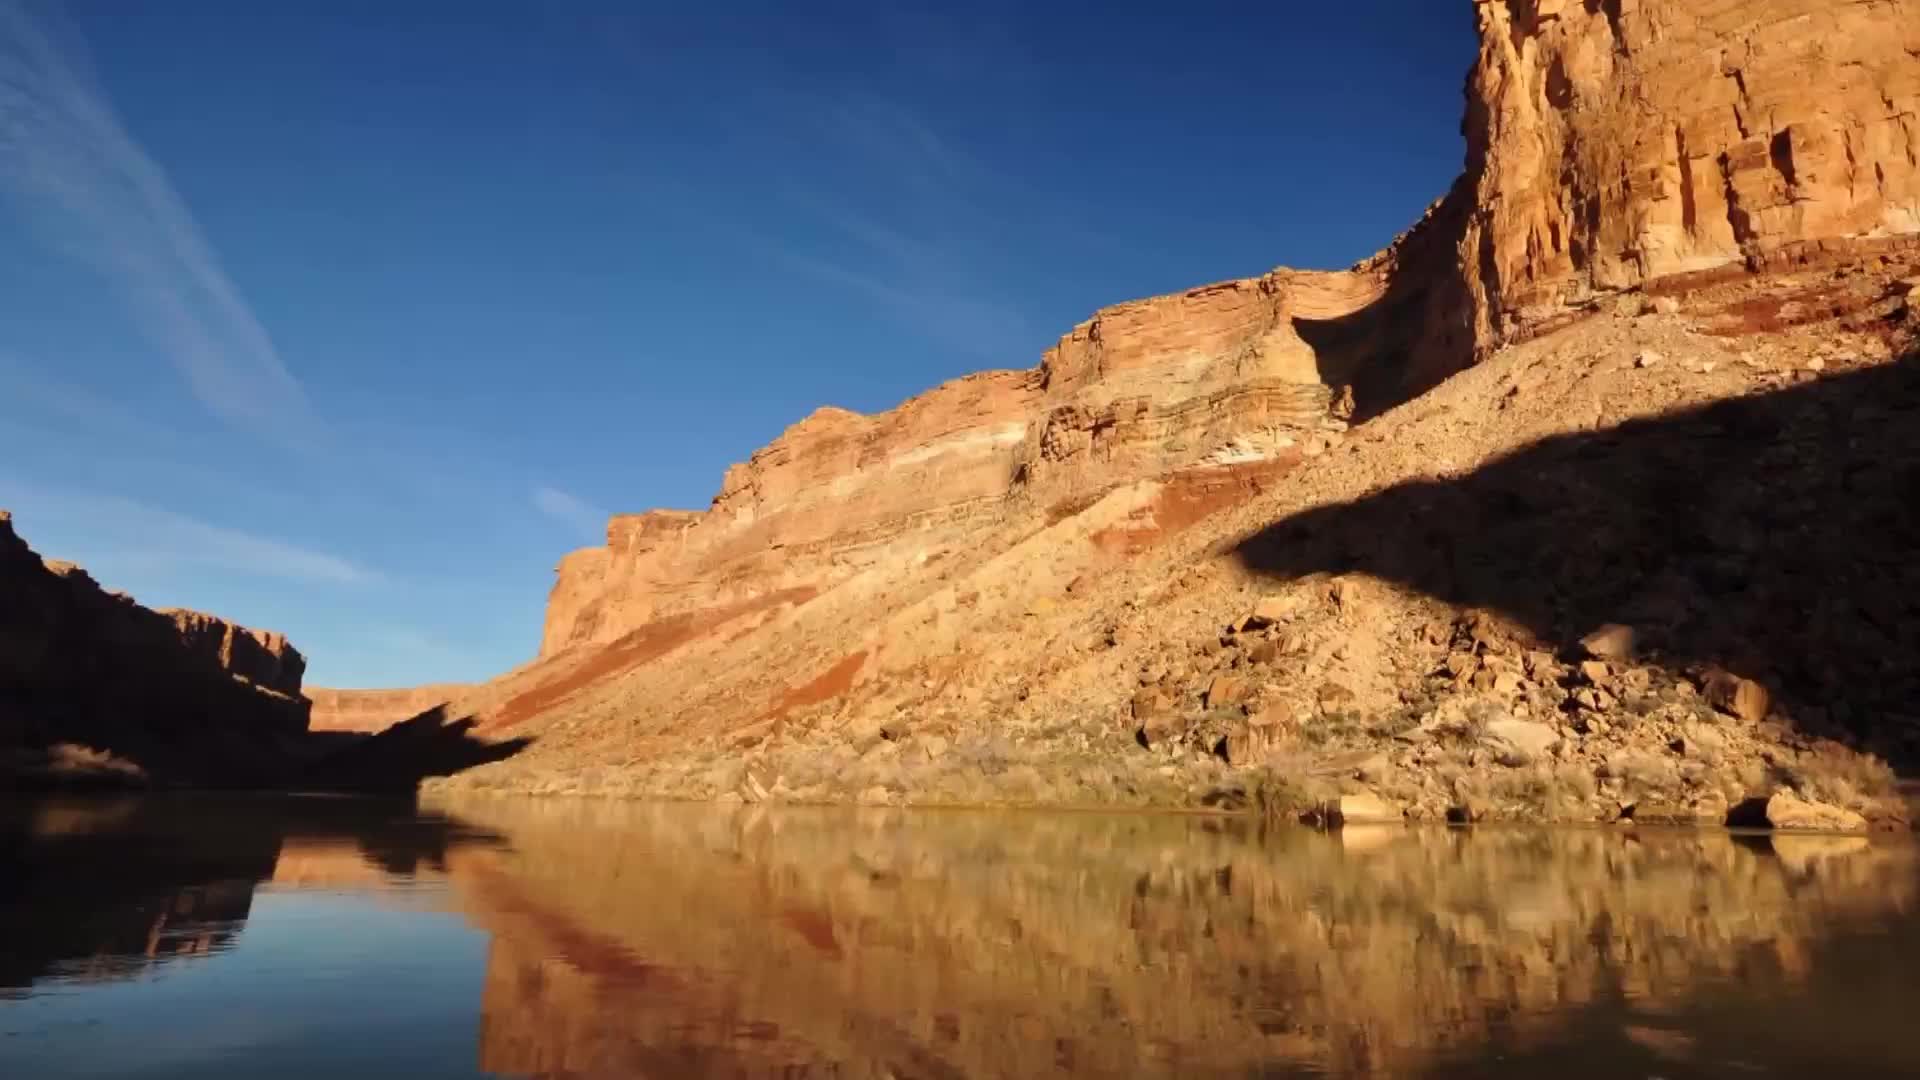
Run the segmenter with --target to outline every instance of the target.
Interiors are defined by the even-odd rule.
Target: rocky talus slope
[[[1920,0],[1479,1],[1480,49],[1467,81],[1466,173],[1415,229],[1347,272],[1276,272],[1104,310],[1061,340],[1033,370],[976,374],[871,417],[823,408],[727,474],[711,509],[615,517],[606,544],[562,561],[537,660],[457,698],[449,709],[495,737],[533,740],[520,755],[459,777],[458,785],[759,800],[1207,803],[1420,818],[1746,820],[1840,829],[1906,820],[1895,774],[1920,758],[1913,694],[1916,603],[1914,288],[1920,277]]]
[[[308,704],[299,689],[306,661],[279,633],[249,629],[197,611],[144,608],[124,594],[105,590],[73,563],[41,559],[14,533],[10,514],[0,510],[0,685],[0,775],[13,780],[148,780],[228,785],[276,777],[286,746],[307,730]]]

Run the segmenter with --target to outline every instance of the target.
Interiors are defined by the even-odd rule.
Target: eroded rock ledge
[[[1282,272],[1108,308],[1067,334],[1032,370],[990,372],[959,379],[872,417],[830,407],[818,410],[726,474],[710,511],[659,510],[613,518],[606,546],[572,553],[560,565],[543,635],[542,656],[613,640],[663,618],[684,614],[740,612],[767,598],[815,595],[869,568],[929,564],[965,547],[1019,506],[1049,506],[1095,495],[1117,484],[1191,467],[1286,463],[1325,430],[1340,430],[1351,405],[1335,406],[1366,355],[1393,354],[1411,371],[1417,327],[1372,314],[1390,293],[1404,257],[1398,251],[1343,273]]]

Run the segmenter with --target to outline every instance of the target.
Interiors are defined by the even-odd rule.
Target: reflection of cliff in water
[[[482,1025],[481,1068],[510,1075],[727,1075],[792,1069],[853,1076],[1244,1074],[1250,1069],[1439,1070],[1486,1053],[1541,1054],[1575,1045],[1602,1072],[1692,1057],[1729,1064],[1763,1044],[1774,1062],[1890,1064],[1864,1017],[1881,1016],[1845,964],[1919,962],[1914,850],[1848,838],[1743,839],[1715,832],[1354,832],[1333,836],[1192,818],[761,811],[568,803],[478,803],[458,810],[505,833],[508,846],[454,855],[450,872],[472,920],[493,934]],[[1671,1034],[1673,1015],[1690,1015],[1691,1037]],[[1812,980],[1825,995],[1809,1004],[1795,988]],[[1754,1021],[1793,1008],[1800,1024]]]
[[[442,817],[419,817],[405,805],[338,799],[131,798],[0,803],[0,995],[9,995],[45,977],[86,980],[130,977],[165,962],[220,953],[243,930],[258,884],[276,881],[305,885],[339,883],[363,886],[387,873],[408,874],[444,863],[449,845],[484,837]]]

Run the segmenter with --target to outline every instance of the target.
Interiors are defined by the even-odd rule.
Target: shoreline
[[[1768,802],[1780,794],[1825,811],[1836,809],[1783,788],[1730,801],[1719,816],[1679,812],[1669,805],[1631,806],[1623,813],[1553,811],[1540,804],[1458,804],[1440,810],[1398,805],[1361,784],[1292,780],[1271,771],[1218,769],[1195,766],[1171,777],[1155,775],[1166,784],[1157,791],[1133,791],[1102,799],[1005,794],[968,797],[891,790],[881,799],[872,790],[832,793],[762,783],[764,796],[732,789],[709,793],[643,786],[621,771],[593,770],[595,777],[564,773],[493,777],[468,775],[427,780],[418,791],[423,805],[475,798],[578,799],[611,802],[656,802],[729,808],[749,806],[839,809],[1051,812],[1082,814],[1161,814],[1273,823],[1320,829],[1359,827],[1647,828],[1722,831],[1743,835],[1920,835],[1920,781],[1902,781],[1895,795],[1879,800],[1878,812],[1853,819],[1825,814],[1774,827],[1762,815]],[[1032,769],[1032,774],[1056,790],[1084,779],[1073,772]],[[1545,801],[1564,793],[1544,792]]]

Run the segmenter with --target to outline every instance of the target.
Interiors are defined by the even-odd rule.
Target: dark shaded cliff
[[[197,611],[147,609],[126,595],[104,589],[76,565],[40,558],[13,530],[10,514],[0,511],[0,695],[0,768],[22,781],[127,781],[242,786],[270,783],[284,775],[289,744],[307,732],[309,704],[299,691],[306,661],[281,633],[249,629]]]

